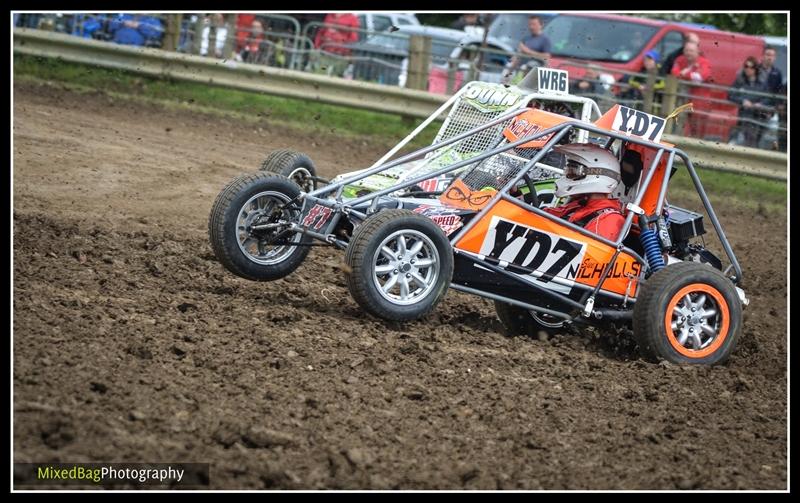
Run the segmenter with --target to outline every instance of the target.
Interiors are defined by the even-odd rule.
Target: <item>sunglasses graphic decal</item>
[[[486,189],[476,192],[472,192],[462,183],[457,183],[452,185],[442,196],[445,202],[453,206],[468,209],[477,209],[483,207],[493,198],[496,193],[496,189]]]

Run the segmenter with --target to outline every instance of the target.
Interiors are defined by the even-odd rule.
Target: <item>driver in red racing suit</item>
[[[559,198],[570,197],[566,204],[553,208],[543,208],[549,213],[582,227],[611,241],[617,241],[625,220],[623,215],[621,201],[608,197],[621,180],[619,161],[611,152],[597,145],[589,144],[569,144],[556,146],[554,150],[566,156],[566,164],[563,176],[556,181],[555,196]]]

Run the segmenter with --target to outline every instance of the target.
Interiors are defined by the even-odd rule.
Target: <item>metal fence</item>
[[[14,17],[16,26],[64,32],[81,37],[161,48],[167,50],[339,77],[367,82],[425,90],[433,93],[451,95],[469,81],[513,82],[531,67],[544,64],[519,53],[509,52],[475,44],[467,45],[438,38],[421,45],[414,43],[418,37],[390,30],[378,32],[314,22],[302,25],[292,16],[277,14],[256,14],[248,25],[243,25],[241,15],[197,14],[162,15],[82,14],[19,14]],[[787,96],[749,91],[744,94],[731,87],[682,81],[673,78],[615,70],[611,72],[596,65],[571,62],[570,93],[594,98],[603,112],[617,103],[664,116],[685,103],[692,102],[693,110],[672,123],[670,133],[694,138],[785,152],[787,133]],[[509,63],[515,57],[530,60],[515,76],[506,74]],[[761,104],[747,109],[730,98],[743,96]]]

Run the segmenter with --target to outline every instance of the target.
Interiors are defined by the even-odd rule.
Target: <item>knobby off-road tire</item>
[[[296,183],[304,192],[310,192],[317,188],[317,181],[312,178],[317,176],[315,167],[310,158],[305,154],[288,149],[280,149],[272,152],[265,158],[261,165],[260,170],[282,175]]]
[[[736,346],[742,328],[742,306],[734,285],[720,272],[708,265],[692,262],[681,262],[666,267],[652,275],[641,287],[641,292],[635,304],[633,316],[633,331],[643,356],[654,361],[663,359],[673,363],[716,364],[725,362]]]
[[[564,332],[565,321],[540,313],[532,312],[524,308],[514,305],[499,301],[494,301],[496,312],[499,319],[509,335],[524,335],[532,337],[536,337],[541,330],[551,336]]]
[[[218,195],[212,207],[208,225],[209,241],[216,257],[229,271],[243,278],[258,281],[269,281],[282,278],[294,271],[303,261],[309,252],[309,246],[265,246],[260,240],[276,236],[267,232],[255,233],[250,232],[250,225],[267,222],[271,214],[273,220],[280,218],[295,221],[299,219],[299,208],[281,212],[278,207],[296,197],[300,192],[298,186],[284,177],[265,172],[240,176],[231,181]],[[298,234],[287,234],[281,239],[293,243],[308,244],[312,239]]]
[[[346,251],[345,261],[350,270],[346,274],[349,289],[356,302],[367,312],[382,319],[394,321],[407,321],[419,319],[432,311],[445,294],[451,281],[453,269],[453,254],[451,246],[443,231],[430,219],[408,210],[383,210],[371,216],[356,228]]]

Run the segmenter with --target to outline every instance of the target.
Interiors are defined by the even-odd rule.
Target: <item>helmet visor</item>
[[[594,175],[605,176],[617,181],[620,181],[620,174],[611,169],[595,167],[588,167],[574,160],[569,160],[566,164],[564,171],[565,178],[575,181],[584,179],[587,175]]]
[[[567,179],[574,180],[580,180],[586,177],[586,166],[575,161],[571,160],[566,163],[564,170],[564,175]]]

